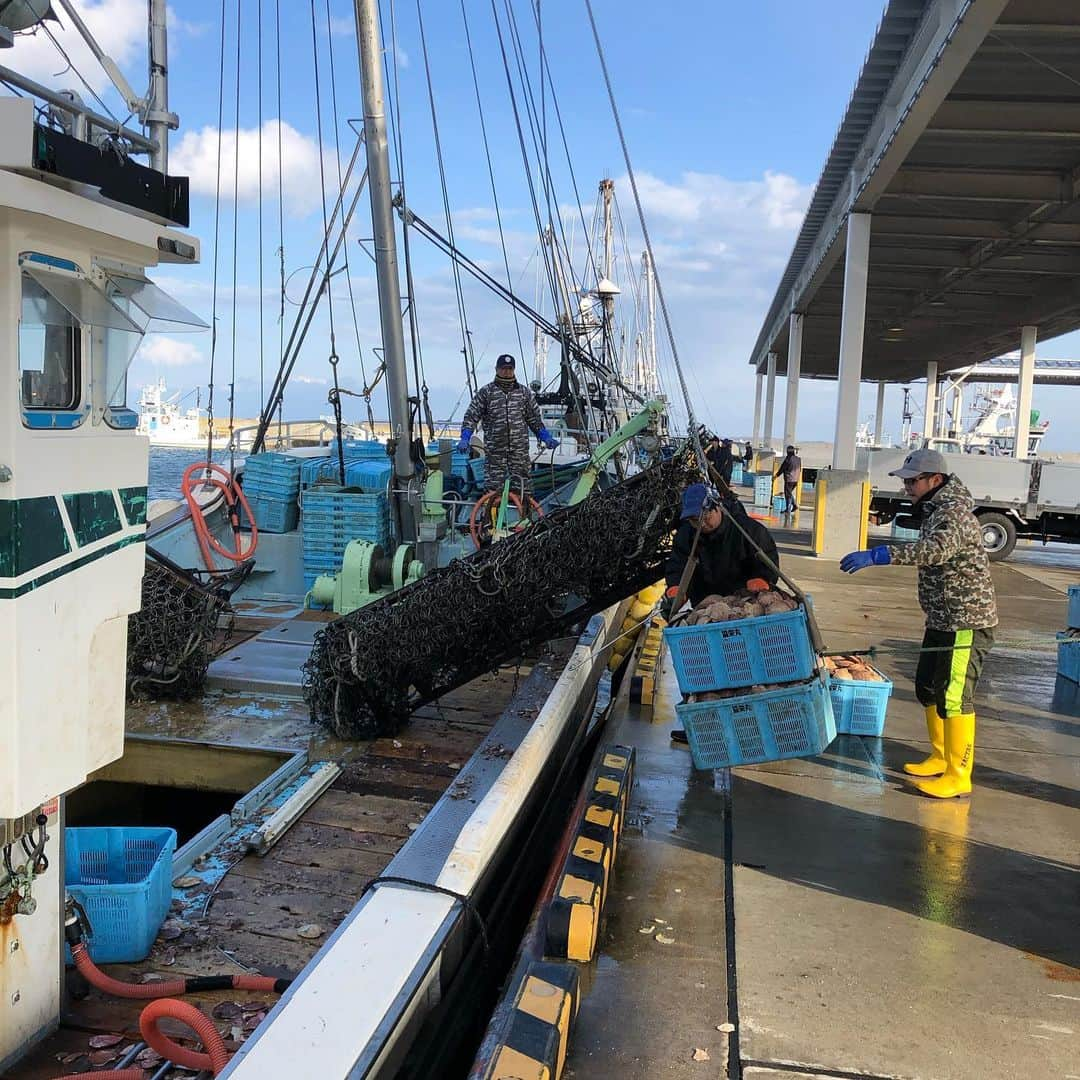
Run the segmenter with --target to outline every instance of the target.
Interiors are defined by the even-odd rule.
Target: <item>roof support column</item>
[[[856,438],[862,369],[871,215],[867,213],[848,213],[838,376],[839,389],[832,465],[834,469],[853,470],[855,466]]]
[[[1014,446],[1013,456],[1019,460],[1026,460],[1029,456],[1028,448],[1036,353],[1037,326],[1028,325],[1021,328],[1021,353],[1016,411]]]
[[[877,388],[876,413],[875,412],[874,442],[874,446],[880,446],[882,442],[886,383],[883,381],[878,383]]]
[[[753,429],[751,433],[751,444],[755,445],[759,443],[761,427],[763,386],[764,377],[761,372],[756,372],[756,381],[755,398],[753,420]]]
[[[787,360],[786,389],[786,405],[784,429],[784,445],[794,445],[796,441],[796,431],[799,385],[800,381],[804,315],[799,312],[792,312],[789,321],[789,336]]]
[[[937,377],[938,365],[936,361],[931,361],[927,363],[926,390],[924,405],[924,416],[923,437],[925,441],[934,438],[935,424],[935,414],[937,399]]]
[[[766,447],[771,449],[773,432],[776,372],[777,362],[777,354],[773,352],[768,352],[764,426],[762,443]]]

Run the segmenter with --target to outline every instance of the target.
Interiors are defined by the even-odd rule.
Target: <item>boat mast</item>
[[[414,471],[409,447],[409,405],[400,288],[393,215],[378,9],[378,0],[355,0],[355,16],[359,54],[367,162],[384,362],[387,379],[392,437],[395,441],[393,460],[397,481],[411,480]]]
[[[656,298],[655,279],[650,252],[646,249],[642,256],[645,276],[647,321],[646,330],[645,368],[643,374],[643,384],[639,389],[647,396],[653,396],[658,392],[656,340]]]
[[[150,167],[162,173],[168,173],[168,144],[169,130],[178,127],[178,119],[168,111],[168,62],[167,57],[166,0],[149,0],[148,38],[149,72],[149,88],[147,96],[145,116],[149,137],[156,145],[150,156]]]

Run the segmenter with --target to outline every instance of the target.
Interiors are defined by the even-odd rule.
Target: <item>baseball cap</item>
[[[891,471],[888,475],[904,479],[909,479],[924,474],[936,474],[949,475],[950,470],[943,455],[938,451],[931,449],[917,449],[908,455],[899,469]]]
[[[516,368],[516,360],[514,356],[509,354],[501,354],[496,361],[496,368],[505,367]]]
[[[694,483],[687,487],[683,496],[680,520],[684,520],[698,515],[704,510],[718,505],[717,493],[704,483]]]

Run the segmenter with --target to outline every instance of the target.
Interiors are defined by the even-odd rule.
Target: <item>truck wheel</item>
[[[996,512],[992,512],[977,516],[982,533],[983,545],[990,561],[994,562],[1006,559],[1014,550],[1017,539],[1015,523],[1007,516]]]

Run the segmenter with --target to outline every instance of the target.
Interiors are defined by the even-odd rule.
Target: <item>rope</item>
[[[707,474],[707,467],[692,403],[679,356],[660,275],[648,230],[641,200],[602,45],[599,35],[591,0],[584,0],[625,163],[645,244],[650,256],[657,296],[660,304],[668,340],[688,415],[689,436],[693,444],[699,467]]]
[[[239,159],[241,59],[242,0],[237,0],[236,15],[236,75],[234,141],[234,187],[233,220],[232,283],[231,357],[229,402],[229,443],[230,473],[235,471],[235,392],[236,370],[237,312],[238,252],[239,210],[238,186],[239,176]]]
[[[217,346],[217,318],[220,214],[222,139],[224,92],[224,66],[226,23],[226,0],[222,0],[219,57],[219,73],[218,110],[214,228],[214,260],[212,278],[212,302],[211,343],[208,390],[208,415],[207,466],[211,465],[213,448],[214,420],[215,365]]]

